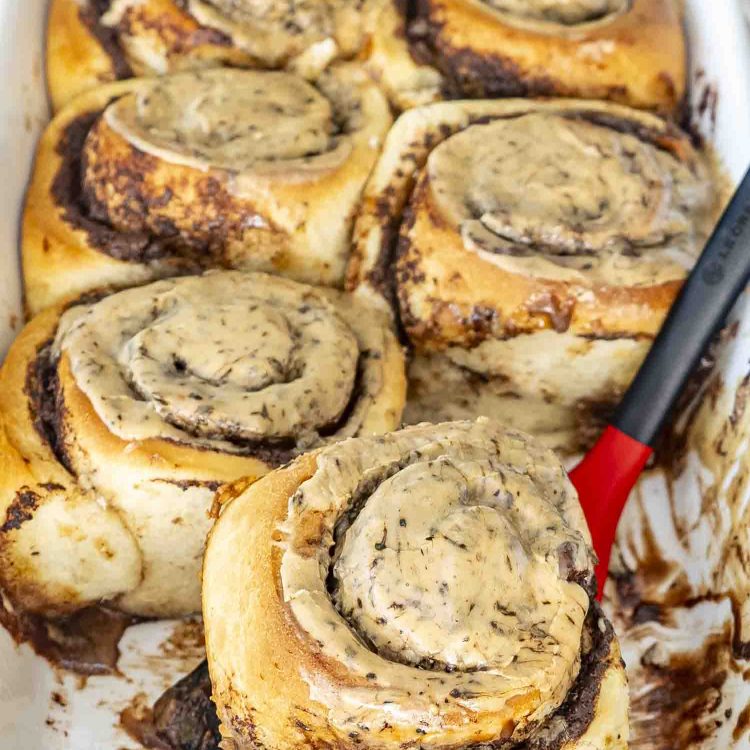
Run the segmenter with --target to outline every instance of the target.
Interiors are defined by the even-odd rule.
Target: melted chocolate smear
[[[205,659],[194,671],[182,679],[164,693],[151,708],[135,705],[121,712],[121,724],[128,733],[146,747],[158,750],[219,750],[220,735],[219,722],[211,696],[212,688]]]
[[[633,730],[630,747],[634,749],[669,750],[701,746],[703,742],[716,738],[716,732],[730,716],[719,712],[724,685],[731,670],[731,634],[729,631],[711,636],[696,653],[672,655],[665,663],[651,663],[652,655],[648,651],[644,656],[635,681],[631,676],[631,718]]]
[[[710,82],[704,68],[699,68],[695,74],[692,90],[684,99],[678,112],[677,120],[682,128],[689,134],[693,143],[696,148],[703,148],[706,144],[706,136],[712,137],[715,133],[719,98],[719,92],[715,83]]]
[[[674,576],[674,563],[665,559],[651,528],[644,523],[637,570],[615,576],[616,594],[615,601],[627,633],[632,628],[637,630],[633,637],[638,641],[637,628],[647,623],[669,624],[671,608],[693,608],[701,603],[731,600],[734,618],[719,632],[712,633],[697,649],[672,653],[665,652],[657,645],[647,650],[637,665],[630,671],[632,736],[630,746],[638,750],[667,750],[701,746],[707,742],[715,742],[722,726],[731,720],[735,723],[733,733],[735,741],[739,741],[746,730],[750,708],[734,717],[722,702],[726,696],[728,679],[742,668],[736,662],[746,660],[749,654],[742,640],[740,608],[732,591],[695,597],[684,575]],[[664,471],[673,507],[680,503],[673,480],[684,471],[694,422],[702,407],[716,404],[725,387],[721,374],[715,369],[717,353],[737,336],[739,325],[735,322],[725,327],[713,342],[685,389],[676,410],[676,416],[662,436],[656,450],[657,463]],[[744,418],[750,381],[745,377],[736,392],[734,410],[727,420],[728,429]],[[654,589],[653,583],[671,581],[668,590]]]
[[[101,24],[101,17],[109,10],[110,0],[89,0],[89,2],[81,4],[79,11],[79,18],[97,40],[112,63],[114,78],[118,80],[133,77],[134,73],[128,63],[119,41],[117,29],[109,28]]]
[[[38,655],[44,657],[53,664],[83,675],[99,675],[116,673],[119,656],[118,644],[125,630],[139,621],[135,617],[102,607],[89,607],[69,616],[57,618],[46,618],[35,614],[11,611],[4,607],[0,607],[0,623],[11,635],[17,643],[27,642]]]

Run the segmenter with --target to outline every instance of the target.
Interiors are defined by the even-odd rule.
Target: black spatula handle
[[[697,263],[677,298],[647,357],[621,403],[612,422],[615,427],[645,445],[652,445],[688,378],[714,335],[719,329],[750,277],[750,170],[744,177]]]

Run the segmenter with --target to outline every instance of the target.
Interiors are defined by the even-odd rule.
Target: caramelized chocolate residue
[[[45,618],[39,615],[21,612],[14,612],[5,607],[0,607],[0,623],[11,635],[17,643],[27,642],[36,653],[54,664],[83,675],[111,674],[116,672],[119,655],[118,644],[125,630],[140,620],[132,616],[102,607],[89,607],[69,616],[57,618]]]
[[[195,670],[166,691],[150,709],[138,701],[121,713],[121,726],[145,747],[157,750],[218,750],[220,741],[219,722],[211,696],[212,688],[209,676],[207,662],[203,661]]]
[[[566,299],[561,299],[555,294],[546,291],[536,295],[528,301],[526,306],[529,313],[533,315],[540,315],[548,319],[550,326],[558,333],[563,333],[568,330],[574,310],[576,302],[575,298],[571,297]]]
[[[723,689],[731,671],[731,635],[729,627],[725,632],[713,635],[694,653],[674,654],[664,663],[657,659],[652,662],[649,651],[643,657],[636,680],[631,682],[631,712],[634,736],[631,742],[631,748],[647,748],[651,750],[668,750],[701,746],[703,742],[715,738],[717,730],[731,717],[731,711],[718,713]],[[735,733],[741,728],[737,725]]]
[[[0,528],[0,532],[5,533],[18,529],[24,523],[32,518],[40,499],[39,495],[27,487],[22,487],[15,495],[8,508],[6,513],[4,522]]]

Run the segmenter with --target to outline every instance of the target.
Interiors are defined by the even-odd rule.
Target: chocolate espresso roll
[[[402,109],[446,98],[528,96],[572,96],[612,100],[632,106],[672,113],[682,104],[686,87],[686,50],[680,0],[384,0],[297,0],[293,3],[268,0],[52,0],[48,31],[48,79],[55,109],[74,95],[100,84],[136,75],[154,75],[220,64],[268,69],[289,69],[312,79],[334,61],[355,59],[364,64],[387,92],[395,107]]]
[[[610,104],[572,100],[536,102],[512,100],[442,103],[406,112],[396,123],[366,189],[357,225],[349,286],[390,301],[413,351],[407,422],[489,415],[546,439],[552,446],[572,451],[585,446],[631,380],[720,213],[727,193],[707,157],[695,149],[686,135],[658,117]]]
[[[386,98],[359,67],[345,66],[329,70],[314,85],[290,73],[219,69],[111,84],[79,97],[53,120],[41,140],[24,211],[22,245],[27,303],[32,312],[99,287],[126,287],[158,277],[218,267],[271,271],[313,284],[341,285],[348,256],[353,215],[391,119]]]
[[[51,615],[64,614],[97,602],[142,616],[175,616],[199,609],[199,571],[215,493],[234,481],[244,486],[307,449],[355,435],[385,432],[399,425],[405,390],[401,350],[381,315],[343,293],[318,289],[261,273],[212,272],[203,276],[164,280],[68,308],[50,308],[29,323],[12,346],[0,375],[0,586],[19,609]]]
[[[286,2],[282,0],[72,0],[52,0],[49,18],[47,72],[53,105],[57,110],[74,96],[99,85],[135,75],[149,76],[220,65],[264,69],[287,69],[314,80],[333,62],[356,59],[366,64],[389,91],[412,101],[424,102],[438,95],[439,72],[414,60],[409,51],[405,35],[405,18],[397,0],[301,0]]]
[[[576,494],[556,456],[526,436],[481,420],[414,427],[375,438],[354,439],[306,455],[268,476],[231,501],[209,537],[203,573],[203,605],[208,663],[223,738],[232,748],[398,747],[625,748],[627,743],[627,687],[617,641],[593,599],[593,551]]]
[[[686,49],[680,0],[414,0],[414,7],[406,29],[413,54],[422,61],[432,65],[442,73],[444,94],[449,97],[565,96],[607,100],[670,114],[682,103],[686,88]]]

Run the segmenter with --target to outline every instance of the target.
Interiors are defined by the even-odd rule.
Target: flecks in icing
[[[202,24],[218,29],[227,34],[235,44],[267,64],[277,65],[302,52],[312,44],[333,40],[343,55],[353,55],[362,43],[363,24],[362,9],[367,0],[188,0],[187,6],[192,15]]]
[[[338,434],[355,435],[369,396],[382,384],[381,361],[376,357],[383,340],[381,325],[338,292],[329,293],[265,274],[221,272],[165,281],[115,294],[92,305],[75,307],[65,314],[59,327],[55,348],[69,358],[74,378],[110,431],[124,439],[163,437],[230,450],[239,449],[225,440],[247,441],[290,437],[305,446],[319,441],[318,431],[335,425],[353,398],[356,402]],[[362,367],[360,395],[355,393],[358,366]],[[368,351],[360,365],[360,351]]]
[[[330,709],[330,721],[343,732],[384,720],[426,736],[440,728],[442,741],[485,741],[510,728],[521,738],[529,721],[542,718],[559,705],[577,674],[582,625],[588,606],[587,592],[570,578],[591,576],[592,558],[586,527],[574,492],[555,456],[524,437],[482,420],[478,422],[415,427],[377,439],[348,441],[320,454],[317,473],[291,498],[284,533],[281,574],[284,594],[303,632],[318,645],[325,656],[341,663],[357,678],[350,689],[335,689],[315,678],[310,688]],[[468,718],[473,711],[493,710],[496,719],[491,727],[472,725]],[[328,572],[332,564],[335,584],[331,594]],[[331,561],[332,544],[338,559]]]
[[[433,196],[444,217],[459,229],[467,247],[481,253],[484,258],[513,271],[567,279],[585,276],[606,283],[658,283],[683,277],[700,250],[708,228],[706,223],[713,208],[709,178],[699,164],[680,161],[667,151],[637,137],[600,124],[555,114],[534,113],[468,128],[444,141],[432,151],[426,168]]]

